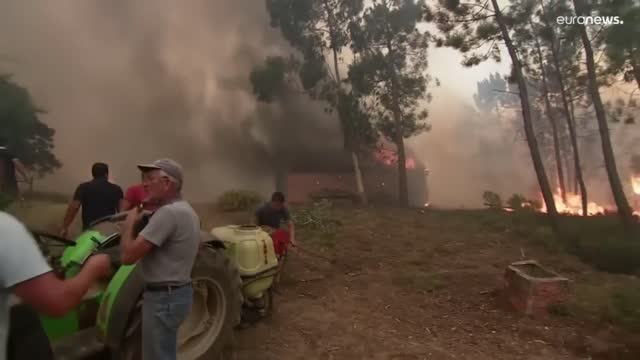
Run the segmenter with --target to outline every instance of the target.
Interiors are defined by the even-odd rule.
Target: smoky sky
[[[64,164],[63,168],[36,184],[37,189],[70,193],[79,182],[89,179],[91,163],[98,161],[108,162],[115,182],[126,188],[139,178],[134,164],[162,157],[173,157],[185,166],[187,195],[205,201],[230,188],[250,188],[265,194],[273,190],[275,163],[306,170],[325,169],[340,161],[342,140],[336,118],[324,112],[324,106],[292,91],[274,104],[258,104],[251,92],[249,72],[268,55],[288,55],[290,50],[276,29],[270,28],[264,0],[188,0],[70,0],[64,1],[23,0],[0,2],[0,73],[12,73],[16,81],[30,90],[36,103],[48,112],[42,119],[57,131],[55,138],[56,154]],[[529,153],[524,141],[513,138],[513,131],[491,116],[479,117],[471,104],[471,99],[460,96],[459,74],[465,70],[441,66],[441,73],[431,74],[444,80],[443,88],[433,91],[434,101],[429,107],[433,130],[409,140],[418,158],[429,168],[429,201],[438,206],[482,206],[482,191],[491,190],[508,196],[516,192],[534,196],[538,191]],[[607,202],[610,197],[603,168],[599,140],[582,137],[580,146],[592,178],[600,179],[591,189]],[[622,178],[628,180],[628,153],[637,153],[638,127],[623,129],[618,126],[611,130]],[[452,54],[444,53],[430,58],[432,64],[452,64]]]
[[[0,8],[0,72],[14,74],[15,80],[30,90],[37,104],[48,111],[43,120],[56,130],[55,151],[65,166],[55,174],[39,182],[39,186],[49,190],[69,192],[81,181],[87,180],[92,162],[103,161],[110,165],[113,178],[124,187],[136,181],[135,163],[171,156],[185,166],[188,195],[212,196],[230,188],[253,188],[264,192],[271,191],[274,163],[339,152],[341,141],[337,119],[324,113],[322,104],[313,103],[303,96],[293,94],[274,104],[257,103],[251,92],[249,72],[268,55],[288,54],[289,50],[276,29],[271,29],[263,0],[206,1],[202,0],[179,1],[157,0],[114,1],[82,0],[51,2],[26,0],[2,2]]]

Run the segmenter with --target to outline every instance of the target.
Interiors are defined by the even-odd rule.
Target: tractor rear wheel
[[[191,311],[187,318],[181,326],[178,333],[178,360],[199,360],[219,358],[232,342],[235,328],[240,322],[242,306],[242,282],[238,271],[223,251],[206,247],[199,250],[192,272],[194,298]],[[123,351],[123,358],[127,360],[134,360],[141,359],[141,311],[142,301],[132,313],[125,335],[125,343]]]

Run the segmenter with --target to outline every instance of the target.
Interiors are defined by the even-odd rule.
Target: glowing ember
[[[553,194],[555,204],[557,209],[559,213],[565,214],[582,215],[582,204],[580,195],[571,193],[566,193],[566,203],[562,198],[561,193],[558,189],[555,194]],[[605,208],[601,206],[594,202],[587,202],[587,215],[591,216],[600,214],[604,214]],[[545,213],[547,212],[546,205],[542,200],[542,207],[541,211]]]

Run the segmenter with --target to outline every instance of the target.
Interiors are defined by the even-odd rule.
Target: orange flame
[[[398,160],[398,156],[396,152],[391,150],[385,149],[381,149],[375,152],[375,157],[381,162],[389,166],[397,164]],[[408,169],[416,169],[416,162],[414,158],[408,157],[405,161],[405,167]]]
[[[559,189],[557,189],[553,196],[556,207],[559,213],[566,214],[578,215],[582,215],[582,203],[580,194],[566,193],[566,203],[562,198],[561,193]],[[587,202],[587,215],[590,216],[604,214],[605,208],[601,206],[594,202]],[[542,200],[542,207],[541,211],[545,213],[547,212],[546,204]]]
[[[631,179],[631,183],[633,191],[636,195],[640,196],[640,175],[636,175],[638,176],[632,176]],[[638,208],[633,214],[637,216],[640,216],[640,209],[637,205],[637,200],[636,203],[636,208]]]
[[[636,176],[632,176],[631,178],[631,182],[633,190],[633,191],[636,195],[640,195],[640,175]]]

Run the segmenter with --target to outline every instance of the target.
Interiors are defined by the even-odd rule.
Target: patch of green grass
[[[323,200],[309,205],[297,208],[292,211],[292,221],[296,224],[296,228],[307,230],[311,233],[317,233],[321,234],[325,237],[333,237],[344,223],[335,211],[331,202],[327,200]]]
[[[577,256],[583,261],[603,271],[614,273],[630,274],[637,273],[640,269],[640,239],[629,239],[623,231],[618,218],[614,216],[597,216],[589,217],[567,216],[562,218],[562,225],[566,233],[562,240],[567,251]]]
[[[632,287],[627,287],[618,289],[612,294],[611,301],[608,308],[608,319],[613,323],[621,326],[633,332],[640,332],[640,287],[636,286]]]
[[[570,315],[596,322],[607,322],[621,327],[633,332],[640,333],[640,280],[634,277],[628,276],[614,275],[594,274],[593,277],[581,279],[575,283],[573,300],[566,305],[567,311]]]
[[[561,216],[560,223],[563,233],[560,237],[554,234],[548,223],[546,215],[534,212],[529,209],[524,209],[519,211],[507,212],[496,210],[489,210],[470,212],[464,215],[468,222],[467,226],[476,227],[478,231],[489,232],[498,234],[508,232],[543,248],[548,252],[555,254],[563,252],[567,252],[577,256],[584,262],[593,266],[600,270],[615,273],[622,273],[631,274],[640,272],[640,239],[628,239],[622,229],[619,219],[615,216],[592,216],[588,217],[574,216]]]

